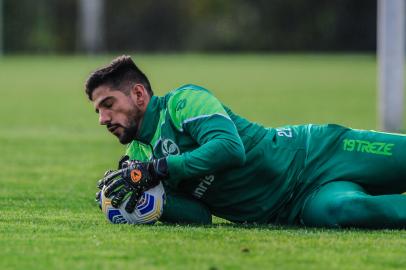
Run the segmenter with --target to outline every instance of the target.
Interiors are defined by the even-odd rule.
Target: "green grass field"
[[[83,93],[83,83],[91,70],[110,61],[111,57],[7,57],[0,59],[0,91],[1,95],[0,120],[0,269],[209,269],[213,270],[232,269],[406,269],[406,231],[387,230],[381,231],[303,229],[296,228],[235,226],[218,219],[211,227],[170,226],[161,224],[151,226],[110,225],[101,214],[93,199],[96,191],[95,182],[107,168],[115,167],[117,159],[125,149],[97,123],[97,116]],[[143,55],[134,57],[148,75],[157,94],[161,94],[182,84],[189,83],[200,84],[212,90],[221,100],[235,111],[252,120],[271,126],[290,124],[333,122],[359,128],[372,129],[376,127],[376,64],[374,56],[348,55]]]

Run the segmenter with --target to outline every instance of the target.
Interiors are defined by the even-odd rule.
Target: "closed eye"
[[[102,106],[105,108],[111,108],[113,104],[113,102],[111,98],[107,99],[107,100],[103,102]]]
[[[99,109],[97,108],[106,108],[108,109],[112,107],[114,103],[114,98],[112,97],[107,97],[101,101],[95,110],[96,113],[99,114]]]

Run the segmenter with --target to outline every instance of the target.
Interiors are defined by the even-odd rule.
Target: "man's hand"
[[[149,162],[142,162],[134,160],[133,161],[127,160],[121,164],[122,168],[116,171],[105,172],[107,173],[104,178],[99,181],[98,187],[101,189],[105,186],[107,186],[104,191],[104,196],[111,198],[112,207],[119,207],[123,201],[129,197],[130,198],[125,207],[125,210],[130,213],[134,211],[136,204],[144,192],[145,191],[159,184],[160,181],[168,178],[168,171],[165,159],[156,159]]]
[[[109,185],[114,178],[115,176],[111,175],[114,173],[123,168],[127,166],[128,165],[123,165],[126,164],[129,160],[129,156],[127,155],[123,155],[118,162],[118,166],[117,170],[114,170],[110,169],[105,172],[103,176],[103,178],[98,181],[97,186],[100,191],[99,190],[96,194],[96,201],[98,201],[100,200],[100,196],[98,195],[104,186]],[[110,182],[107,181],[109,180]]]
[[[95,200],[97,203],[100,209],[102,209],[101,202],[101,196],[102,188],[106,185],[105,178],[110,174],[114,172],[114,170],[110,170],[109,168],[104,174],[102,179],[98,181],[97,186],[99,190],[99,191],[96,192]],[[120,167],[120,162],[119,165]]]

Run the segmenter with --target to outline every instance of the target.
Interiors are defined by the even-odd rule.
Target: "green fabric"
[[[367,193],[368,192],[357,183],[345,181],[336,181],[328,183],[312,194],[306,202],[301,217],[301,222],[304,226],[337,228],[346,227],[357,227],[374,229],[387,228],[406,228],[406,195],[385,195],[373,196]]]
[[[280,210],[284,203],[290,196],[295,185],[294,180],[300,171],[301,163],[293,164],[293,160],[304,160],[304,138],[296,136],[297,128],[286,128],[290,132],[264,128],[235,114],[228,108],[224,106],[207,90],[194,85],[186,85],[169,93],[162,97],[154,97],[149,104],[137,140],[128,145],[127,152],[131,159],[147,160],[152,158],[152,150],[154,158],[167,157],[170,178],[164,183],[167,191],[172,191],[176,193],[168,192],[168,202],[163,210],[169,213],[180,213],[186,211],[178,208],[180,204],[172,205],[170,197],[175,198],[178,194],[198,200],[214,215],[236,222],[252,222],[265,223]],[[196,215],[196,221],[200,218]]]
[[[287,205],[276,221],[283,224],[300,224],[300,213],[307,198],[313,195],[319,188],[327,183],[337,181],[349,181],[361,186],[368,195],[400,194],[406,191],[406,148],[406,139],[404,135],[362,130],[356,130],[336,125],[308,125],[306,131],[306,146],[307,152],[303,171],[299,180],[293,200]],[[349,149],[348,144],[349,140],[354,142]],[[390,144],[390,151],[386,146]]]
[[[205,89],[200,87],[189,85],[190,86],[183,87],[173,92],[168,100],[167,107],[173,123],[178,130],[182,131],[184,123],[185,124],[201,118],[206,118],[215,115],[219,115],[229,119],[228,115],[220,102],[215,98]]]
[[[198,147],[189,152],[185,152],[181,155],[175,155],[167,157],[170,179],[172,185],[177,186],[181,180],[188,178],[204,176],[206,174],[211,174],[235,166],[243,165],[245,161],[245,150],[234,123],[228,118],[222,116],[215,115],[195,120],[184,125],[184,132],[196,141]]]
[[[175,194],[170,192],[166,192],[166,200],[164,208],[163,214],[160,220],[163,222],[172,223],[195,224],[207,225],[212,223],[212,216],[210,210],[203,204],[197,200],[187,196],[180,194]]]

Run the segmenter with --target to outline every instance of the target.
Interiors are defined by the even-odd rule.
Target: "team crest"
[[[165,139],[162,141],[161,148],[162,152],[164,156],[174,155],[178,155],[180,154],[180,150],[178,146],[177,146],[175,142],[174,142],[170,139]]]

